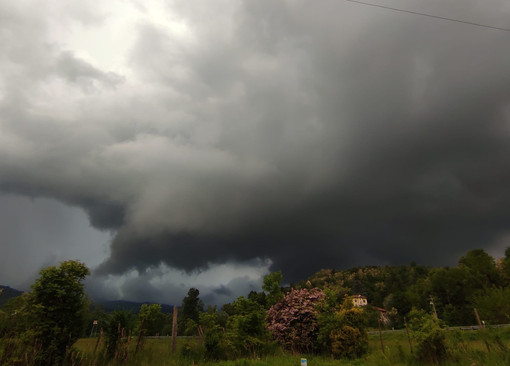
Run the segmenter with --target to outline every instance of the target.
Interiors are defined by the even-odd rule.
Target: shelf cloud
[[[282,269],[287,281],[297,281],[322,268],[344,268],[356,265],[409,263],[452,264],[464,252],[477,246],[491,251],[506,245],[509,229],[510,195],[510,72],[509,33],[338,1],[233,1],[111,2],[99,5],[82,1],[37,3],[31,6],[0,0],[0,191],[6,194],[49,198],[83,210],[93,228],[113,234],[108,254],[96,259],[95,278],[166,266],[189,274],[226,263],[260,265],[270,260],[272,270]],[[500,12],[481,1],[406,2],[407,9],[509,27]],[[209,287],[211,296],[234,293],[224,283]],[[501,11],[509,11],[506,1],[496,1]],[[385,5],[397,6],[397,1],[385,1]],[[129,288],[136,294],[137,282]]]

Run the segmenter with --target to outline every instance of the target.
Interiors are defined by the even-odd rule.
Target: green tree
[[[510,247],[507,247],[505,251],[505,256],[501,261],[501,269],[502,275],[505,281],[506,286],[510,283]]]
[[[505,288],[493,288],[477,295],[474,299],[474,306],[477,308],[481,318],[492,324],[507,324],[510,320],[510,286]]]
[[[350,298],[346,297],[342,305],[338,308],[335,303],[331,301],[334,297],[333,293],[327,293],[327,298],[325,303],[319,308],[320,312],[318,316],[318,324],[319,330],[317,340],[317,348],[323,352],[333,355],[336,358],[354,358],[359,357],[368,351],[368,335],[366,331],[366,327],[368,320],[368,315],[365,309],[360,307],[354,307]]]
[[[463,268],[466,269],[469,275],[469,280],[474,289],[481,289],[501,285],[502,281],[499,272],[498,272],[494,258],[481,249],[475,249],[465,253],[467,254],[459,259],[459,268]]]
[[[32,286],[32,291],[29,296],[28,301],[31,311],[30,316],[35,337],[41,345],[41,352],[35,363],[41,365],[60,365],[64,360],[66,350],[73,345],[83,331],[88,304],[82,282],[90,272],[84,264],[78,261],[66,261],[57,266],[53,266],[41,270],[40,276]]]
[[[165,317],[161,310],[162,308],[160,304],[143,304],[138,314],[138,318],[140,330],[141,331],[143,330],[145,335],[153,336],[157,334],[161,334],[164,324]],[[143,329],[142,326],[142,321],[143,323]]]
[[[228,317],[225,338],[226,348],[230,355],[235,357],[246,356],[260,356],[265,350],[270,338],[270,334],[265,323],[266,312],[263,306],[257,302],[240,296],[233,304],[235,310],[234,314]]]
[[[424,362],[438,364],[447,357],[446,331],[442,326],[438,319],[422,310],[413,309],[409,314],[410,319],[409,326],[411,330],[411,334],[416,344],[415,348],[416,348],[415,354],[418,359]]]
[[[456,325],[469,324],[475,321],[470,299],[476,290],[474,289],[470,280],[471,277],[469,271],[466,267],[461,267],[457,268],[439,268],[432,271],[430,275],[431,290],[430,294],[434,297],[436,309],[439,317],[451,325]]]
[[[218,312],[216,310],[212,311],[210,308],[207,312],[200,314],[200,324],[203,328],[204,332],[204,337],[205,355],[206,359],[213,360],[217,360],[225,358],[225,353],[223,343],[224,333],[222,328],[219,324]]]
[[[202,313],[204,305],[202,301],[199,297],[199,290],[195,288],[190,288],[188,292],[186,297],[184,297],[182,303],[181,312],[178,325],[178,331],[181,336],[186,333],[186,328],[190,329],[191,323],[187,320],[192,320],[195,324],[199,324],[200,318],[200,313]],[[187,335],[193,335],[195,334],[185,334]]]
[[[280,286],[283,276],[281,271],[277,271],[265,276],[263,282],[262,288],[267,294],[265,298],[266,302],[266,307],[268,308],[280,301],[283,297],[283,293]]]
[[[263,292],[257,292],[252,290],[248,295],[248,299],[252,301],[256,302],[262,306],[264,308],[266,308],[267,302],[266,298],[266,294]]]

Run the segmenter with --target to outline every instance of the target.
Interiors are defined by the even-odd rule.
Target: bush
[[[268,328],[275,338],[282,346],[295,352],[306,353],[314,351],[318,332],[318,305],[322,302],[325,297],[325,293],[316,287],[310,290],[306,289],[293,289],[281,300],[268,310],[266,319],[268,323]]]
[[[409,324],[413,338],[416,343],[416,357],[421,361],[438,364],[439,362],[447,357],[446,334],[446,330],[442,328],[438,319],[422,310],[413,309],[409,314],[410,319]]]
[[[132,330],[134,325],[134,314],[124,311],[115,311],[110,316],[104,330],[106,358],[111,359],[124,360],[128,354],[128,336]]]
[[[368,351],[368,336],[365,329],[367,321],[367,315],[364,309],[352,306],[352,301],[347,298],[344,303],[338,310],[328,301],[321,311],[319,318],[319,332],[317,340],[317,345],[320,350],[325,353],[330,353],[336,358],[354,358],[359,357]]]
[[[200,314],[200,322],[203,328],[204,334],[205,358],[209,360],[219,360],[225,358],[225,354],[223,344],[223,332],[221,328],[218,324],[218,316],[217,312],[211,312],[213,311]]]
[[[359,357],[368,351],[368,338],[366,334],[361,332],[360,329],[348,325],[344,325],[339,330],[335,330],[330,333],[331,347],[331,352],[336,358],[341,357],[345,357],[350,358]]]

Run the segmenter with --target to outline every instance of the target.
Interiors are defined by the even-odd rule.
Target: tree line
[[[412,263],[407,266],[381,266],[359,267],[346,270],[322,270],[300,283],[282,287],[282,272],[274,272],[264,277],[261,291],[254,291],[220,307],[203,305],[198,288],[191,288],[183,299],[178,318],[178,334],[199,337],[202,345],[198,348],[192,342],[184,344],[179,350],[183,355],[191,358],[216,360],[258,356],[269,353],[280,347],[295,353],[323,353],[339,358],[346,357],[350,358],[362,356],[368,349],[367,329],[379,327],[401,328],[407,325],[405,319],[420,340],[417,346],[423,359],[437,361],[443,353],[444,335],[441,330],[445,325],[468,325],[476,322],[473,309],[477,308],[485,324],[508,323],[510,315],[510,248],[505,253],[505,257],[497,260],[479,248],[468,252],[458,260],[458,266],[435,268],[422,266]],[[130,339],[138,339],[135,351],[142,347],[144,336],[168,335],[172,333],[172,314],[163,314],[160,304],[143,304],[138,314],[118,310],[108,314],[87,299],[82,282],[90,270],[79,261],[66,261],[59,265],[43,269],[29,292],[11,300],[0,309],[0,365],[23,364],[29,360],[34,365],[62,365],[77,362],[70,359],[75,341],[80,337],[95,336],[104,339],[103,348],[97,351],[105,363],[127,357]],[[357,294],[365,296],[370,304],[365,307],[355,307],[350,296]]]

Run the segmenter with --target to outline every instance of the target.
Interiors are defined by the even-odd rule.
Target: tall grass
[[[205,360],[203,356],[203,346],[199,339],[179,339],[178,348],[175,353],[171,353],[171,339],[146,339],[142,350],[135,355],[134,350],[134,342],[131,341],[128,358],[123,362],[107,361],[101,356],[105,353],[103,345],[98,346],[101,350],[94,360],[92,356],[97,339],[81,339],[75,344],[74,351],[76,365],[89,366],[118,366],[122,365],[129,366],[247,366],[298,366],[302,357],[307,359],[309,366],[335,366],[362,365],[366,366],[379,365],[397,366],[402,365],[422,365],[413,357],[405,332],[396,332],[383,333],[383,352],[378,334],[369,334],[369,351],[363,358],[352,360],[335,360],[325,355],[303,355],[289,353],[277,348],[272,354],[259,358],[222,361],[213,361]],[[456,365],[510,365],[510,329],[488,329],[481,331],[461,331],[457,330],[448,332],[448,342],[449,358],[440,364],[445,366]]]

